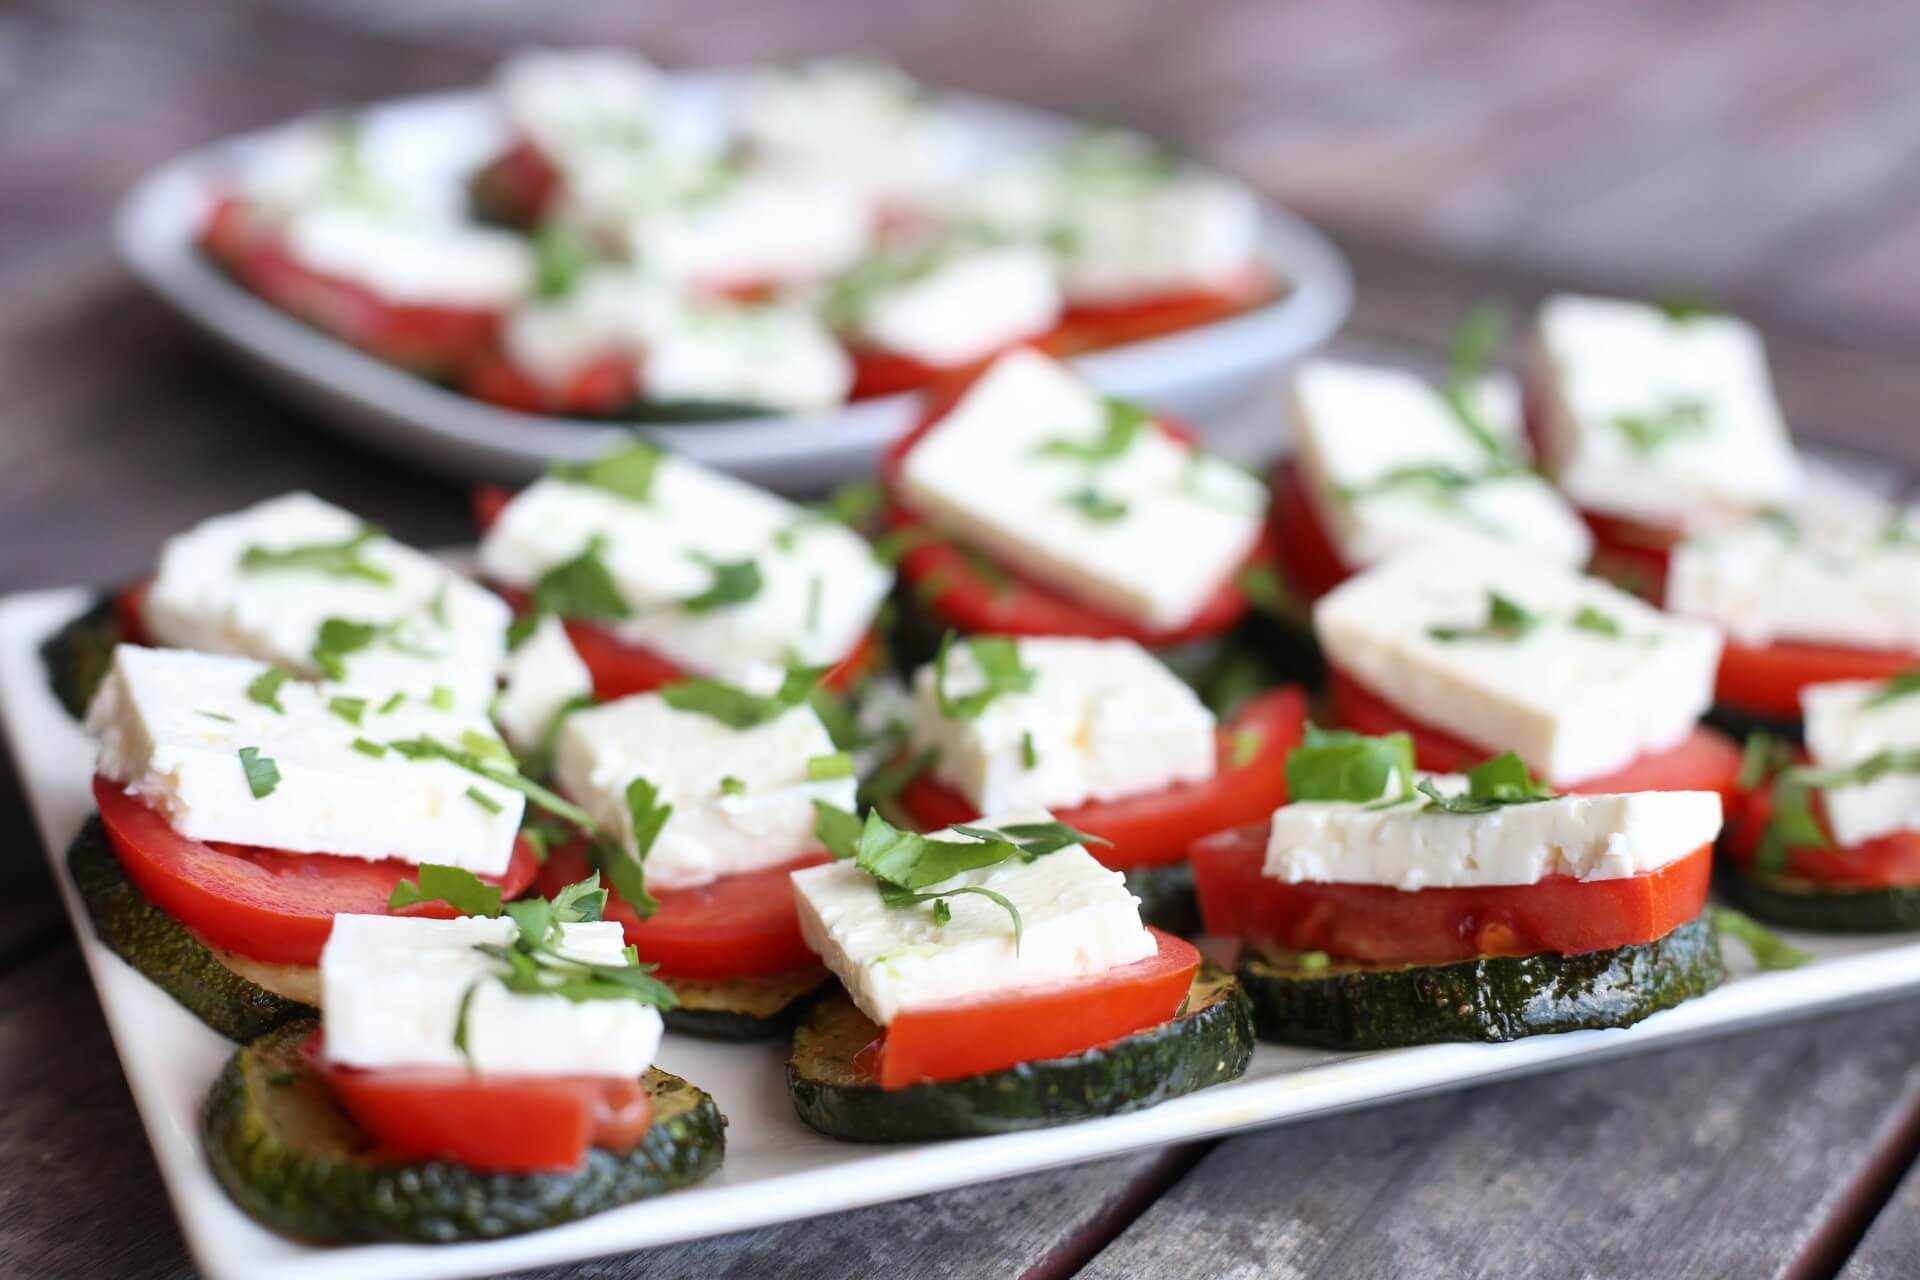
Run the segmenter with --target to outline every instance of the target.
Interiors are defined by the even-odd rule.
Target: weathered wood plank
[[[1920,1262],[1920,1167],[1913,1167],[1901,1180],[1839,1273],[1841,1280],[1895,1280],[1913,1275]],[[1903,1154],[1910,1159],[1915,1154],[1916,1142],[1910,1140]],[[1913,1116],[1915,1130],[1920,1131],[1920,1114]],[[1920,1138],[1919,1131],[1909,1137]]]
[[[1920,1005],[1909,1001],[1601,1065],[1228,1140],[1214,1150],[1080,1273],[1089,1280],[1170,1274],[1248,1277],[1500,1276],[1784,1276],[1848,1196],[1851,1181],[1886,1147],[1905,1142],[1920,1073]]]

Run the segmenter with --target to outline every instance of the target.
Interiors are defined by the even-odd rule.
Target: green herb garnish
[[[1481,400],[1486,371],[1503,338],[1507,325],[1507,315],[1504,309],[1488,302],[1474,305],[1456,331],[1450,348],[1448,372],[1442,388],[1442,397],[1459,424],[1497,467],[1503,470],[1524,470],[1506,438],[1488,423]]]
[[[1231,736],[1229,755],[1229,768],[1236,769],[1242,768],[1249,764],[1257,757],[1264,742],[1264,733],[1257,727],[1243,727],[1234,730]]]
[[[1643,456],[1653,455],[1678,440],[1704,433],[1708,425],[1708,407],[1705,402],[1695,399],[1678,399],[1659,410],[1643,414],[1625,414],[1614,417],[1612,424],[1625,438],[1633,451]]]
[[[356,727],[361,725],[367,705],[367,699],[361,697],[335,696],[328,699],[327,710]]]
[[[502,888],[483,882],[472,871],[441,864],[424,863],[419,866],[416,880],[403,880],[396,884],[386,908],[390,913],[421,902],[444,901],[463,916],[497,917],[501,914]]]
[[[717,680],[697,678],[667,686],[660,691],[663,701],[678,710],[705,715],[735,729],[748,729],[770,722],[797,706],[807,703],[828,667],[795,667],[788,669],[778,690],[770,695],[761,695]]]
[[[345,656],[369,648],[381,634],[382,628],[377,624],[359,622],[331,616],[320,623],[309,655],[329,679],[338,680],[345,678]]]
[[[1031,770],[1038,766],[1038,755],[1032,730],[1026,730],[1022,732],[1021,745],[1021,756],[1023,768],[1027,770]]]
[[[1531,611],[1496,591],[1488,591],[1487,617],[1483,623],[1470,627],[1437,625],[1427,628],[1427,634],[1433,639],[1444,642],[1475,640],[1510,642],[1520,639],[1544,623],[1546,616]]]
[[[238,755],[248,787],[253,797],[257,799],[265,798],[277,788],[282,779],[275,761],[260,754],[257,748],[249,746],[239,748]]]
[[[1112,523],[1125,518],[1130,509],[1126,502],[1105,496],[1088,484],[1067,494],[1062,501],[1093,523],[1100,524]]]
[[[1142,432],[1152,424],[1153,419],[1148,409],[1129,401],[1109,397],[1104,402],[1104,417],[1100,434],[1089,442],[1063,437],[1051,438],[1035,448],[1037,456],[1072,460],[1096,466],[1116,460],[1129,450]]]
[[[752,560],[724,562],[697,552],[692,557],[713,572],[713,579],[708,589],[679,601],[680,608],[690,613],[704,613],[720,607],[742,603],[757,596],[763,587],[763,578],[757,563]]]
[[[1463,795],[1444,795],[1430,779],[1420,781],[1417,789],[1428,801],[1425,811],[1465,815],[1481,814],[1512,805],[1532,803],[1553,798],[1552,790],[1532,778],[1525,765],[1515,753],[1508,752],[1483,762],[1467,772],[1468,789]]]
[[[1863,708],[1878,708],[1920,692],[1920,667],[1889,677],[1879,689],[1861,704]]]
[[[277,667],[268,669],[249,683],[247,693],[249,699],[256,703],[267,707],[278,714],[285,715],[285,709],[279,699],[280,691],[290,678],[287,672]]]
[[[856,777],[855,762],[850,754],[844,751],[837,751],[830,754],[812,757],[805,762],[808,781],[829,781]]]
[[[571,292],[579,279],[592,264],[592,248],[583,235],[569,227],[550,221],[539,228],[533,239],[535,267],[535,295],[544,301],[560,298]]]
[[[477,785],[468,786],[465,795],[488,812],[496,815],[503,812],[504,807],[500,801],[480,789]]]
[[[590,460],[554,462],[549,468],[549,475],[564,482],[601,489],[633,502],[642,503],[650,500],[659,467],[665,456],[662,450],[645,441],[636,439],[623,447]]]
[[[1739,941],[1746,947],[1761,970],[1780,970],[1801,967],[1813,959],[1810,954],[1787,943],[1777,935],[1739,911],[1714,904],[1707,909],[1709,918],[1716,931]]]
[[[1331,958],[1326,951],[1310,951],[1298,954],[1295,958],[1295,969],[1303,973],[1316,973],[1325,971],[1331,967]]]
[[[741,779],[735,776],[729,775],[722,777],[719,783],[719,793],[724,796],[738,796],[746,794],[748,790],[747,784]]]
[[[533,615],[552,614],[560,617],[602,621],[617,621],[631,617],[631,610],[620,593],[602,556],[605,545],[604,538],[593,536],[578,555],[547,570],[537,581],[532,593]]]
[[[229,724],[237,723],[234,717],[215,711],[204,709],[196,709],[196,714],[212,720]]]
[[[381,744],[362,737],[356,737],[349,746],[355,751],[375,759],[383,759],[387,753],[387,748]]]
[[[1590,605],[1583,605],[1573,617],[1571,624],[1575,629],[1586,631],[1611,638],[1617,638],[1623,633],[1618,621],[1611,616]]]
[[[645,778],[636,778],[627,785],[625,797],[633,839],[633,848],[629,850],[613,839],[603,837],[594,841],[592,851],[595,864],[607,878],[613,889],[642,919],[649,918],[658,908],[657,901],[646,888],[644,861],[672,813],[672,805],[659,803],[658,789]]]
[[[1285,765],[1289,801],[1378,802],[1390,795],[1402,800],[1413,793],[1415,758],[1412,737],[1404,732],[1372,737],[1345,730],[1325,730],[1309,722],[1302,745],[1289,753]]]
[[[353,578],[390,586],[394,578],[390,572],[366,561],[360,554],[368,545],[384,536],[383,531],[373,525],[364,525],[352,537],[338,542],[308,544],[273,550],[259,545],[248,546],[242,553],[239,564],[242,571],[251,572],[289,569],[310,571],[334,577]]]
[[[401,706],[405,700],[404,692],[395,691],[385,700],[377,710],[377,714],[390,714]]]
[[[1032,686],[1036,673],[1020,664],[1018,642],[1012,638],[997,636],[974,636],[964,642],[982,676],[982,686],[973,692],[958,696],[947,693],[947,667],[950,652],[955,642],[954,633],[948,632],[943,638],[935,659],[934,691],[940,714],[945,719],[975,719],[1001,694],[1027,692]]]

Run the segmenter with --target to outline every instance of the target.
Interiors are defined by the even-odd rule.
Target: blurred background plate
[[[118,209],[114,234],[121,259],[146,286],[251,370],[347,434],[458,479],[526,480],[550,458],[589,456],[627,427],[499,409],[403,372],[300,322],[237,286],[203,259],[193,247],[215,182],[264,137],[257,132],[228,139],[181,156],[139,181]],[[1211,430],[1283,365],[1321,343],[1341,324],[1351,303],[1351,276],[1338,250],[1312,225],[1269,202],[1264,204],[1263,250],[1268,265],[1292,287],[1273,303],[1221,321],[1079,357],[1076,364],[1106,392],[1147,401]],[[693,458],[780,490],[808,492],[869,470],[875,454],[912,421],[913,395],[868,400],[827,414],[728,420],[691,425],[647,425],[648,435]],[[386,127],[431,131],[439,158],[462,173],[498,151],[505,135],[484,94],[476,92],[401,99],[367,108]],[[1067,118],[969,95],[949,95],[953,110],[977,133],[983,154],[1017,153],[1059,142],[1080,126]],[[685,74],[672,77],[668,109],[689,132],[719,127],[733,82],[725,75]]]

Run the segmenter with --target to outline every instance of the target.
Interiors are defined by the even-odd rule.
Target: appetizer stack
[[[490,90],[491,137],[468,139],[437,118],[341,117],[295,123],[259,141],[212,196],[199,244],[209,259],[271,304],[385,360],[504,407],[577,416],[677,420],[822,410],[855,399],[911,390],[1026,342],[1073,352],[1139,340],[1229,316],[1272,300],[1283,288],[1260,259],[1260,209],[1250,190],[1180,162],[1138,135],[1092,132],[1058,147],[994,155],[962,111],[889,65],[845,60],[758,69],[738,78],[721,121],[692,114],[656,69],[626,53],[603,51],[517,53],[501,67]]]
[[[1920,923],[1920,555],[1903,514],[1808,469],[1786,438],[1752,331],[1728,316],[1564,297],[1544,307],[1526,393],[1486,367],[1495,334],[1476,316],[1442,386],[1402,371],[1317,361],[1296,373],[1297,450],[1269,485],[1204,451],[1181,425],[1098,392],[1043,352],[1023,347],[936,396],[869,483],[803,507],[637,441],[512,493],[482,492],[477,581],[463,578],[319,499],[297,493],[207,521],[163,546],[154,573],[73,622],[46,646],[54,684],[97,740],[98,812],[69,859],[102,941],[217,1031],[242,1043],[204,1113],[213,1167],[240,1205],[273,1227],[308,1239],[452,1240],[534,1229],[690,1183],[719,1164],[722,1121],[711,1098],[653,1065],[663,1035],[792,1039],[785,1080],[799,1118],[826,1136],[868,1143],[998,1133],[1130,1111],[1241,1075],[1257,1039],[1349,1050],[1627,1026],[1720,984],[1723,929],[1770,967],[1802,958],[1746,917],[1707,902],[1715,872],[1754,914],[1805,928],[1897,929]],[[748,95],[746,183],[837,181],[904,226],[924,221],[949,171],[819,149],[797,103],[829,104],[877,152],[929,156],[944,126],[914,98],[881,121],[871,72],[834,68],[768,78]],[[608,153],[685,162],[542,96],[538,61],[506,77],[525,136],[486,178],[490,199],[591,220]],[[639,68],[596,63],[596,112],[647,101]],[[1766,722],[1744,745],[1701,721]],[[1318,646],[1310,664],[1282,636],[1304,624]],[[1098,297],[1115,280],[1085,262],[1079,287]]]

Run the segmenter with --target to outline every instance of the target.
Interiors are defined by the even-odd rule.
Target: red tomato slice
[[[1712,849],[1709,844],[1657,870],[1633,877],[1587,881],[1557,875],[1529,885],[1401,890],[1390,886],[1316,883],[1290,884],[1263,875],[1268,831],[1261,823],[1207,838],[1192,849],[1198,900],[1207,932],[1369,963],[1433,965],[1485,957],[1541,953],[1576,954],[1654,941],[1701,913],[1711,874]]]
[[[210,945],[271,964],[316,965],[336,914],[387,914],[387,902],[398,882],[416,878],[418,866],[395,858],[379,861],[192,840],[175,833],[163,815],[116,783],[96,775],[92,788],[105,829],[125,872],[144,896]],[[505,876],[479,878],[501,887],[504,899],[516,897],[532,884],[539,862],[525,839],[517,841]],[[406,908],[395,914],[449,918],[459,913],[437,901]]]
[[[1879,650],[1869,650],[1781,641],[1761,646],[1749,646],[1729,637],[1724,645],[1716,683],[1716,700],[1724,705],[1759,715],[1797,722],[1801,718],[1800,691],[1808,685],[1832,681],[1887,678],[1920,666],[1920,653]]]
[[[344,1110],[377,1142],[380,1158],[397,1161],[447,1160],[475,1171],[525,1174],[577,1170],[591,1145],[619,1152],[630,1150],[646,1133],[652,1118],[651,1100],[638,1079],[585,1076],[495,1076],[446,1067],[360,1069],[327,1061],[322,1031],[317,1031],[301,1046],[308,1063],[320,1074]]]
[[[590,361],[559,386],[543,386],[501,357],[477,360],[466,372],[463,388],[469,395],[504,408],[525,412],[536,412],[588,418],[607,418],[633,402],[638,395],[636,362],[616,353]]]
[[[1851,846],[1798,846],[1788,849],[1787,862],[1778,874],[1854,889],[1920,886],[1920,832],[1901,831]],[[1722,847],[1731,861],[1745,866],[1751,864],[1772,811],[1772,793],[1767,789],[1741,793],[1730,807]],[[1814,799],[1814,815],[1825,829],[1826,818],[1817,792]]]
[[[1303,738],[1307,706],[1303,691],[1284,687],[1259,696],[1218,732],[1217,774],[1207,782],[1175,785],[1155,792],[1056,811],[1055,816],[1072,827],[1111,840],[1111,847],[1088,846],[1088,850],[1105,865],[1121,870],[1180,861],[1193,843],[1209,833],[1264,820],[1286,801],[1285,760]],[[901,801],[923,829],[931,830],[978,821],[981,816],[964,796],[923,773],[902,792]],[[1235,766],[1236,744],[1245,733],[1257,735],[1258,746],[1244,762]]]
[[[1733,796],[1742,756],[1739,746],[1711,729],[1699,728],[1675,747],[1639,758],[1613,773],[1570,784],[1553,783],[1557,790],[1573,793],[1606,794],[1653,790],[1708,790],[1720,792],[1724,800]],[[1329,667],[1330,697],[1336,721],[1344,727],[1373,736],[1404,730],[1413,737],[1417,766],[1438,772],[1461,772],[1497,753],[1464,741],[1408,715],[1336,667]]]
[[[1057,345],[1058,335],[1054,330],[1018,340],[959,366],[933,366],[908,356],[881,348],[855,343],[847,343],[847,352],[853,363],[854,377],[848,398],[855,401],[922,389],[938,382],[953,380],[970,382],[1003,353],[1016,347],[1027,346],[1049,351]]]
[[[1273,523],[1277,539],[1279,561],[1286,580],[1303,599],[1314,600],[1332,590],[1354,572],[1341,559],[1314,508],[1298,464],[1291,459],[1276,470],[1273,482]]]
[[[816,966],[819,961],[801,937],[790,878],[791,872],[831,860],[830,855],[818,851],[772,868],[719,878],[708,885],[682,889],[653,889],[659,910],[644,921],[610,888],[605,918],[619,921],[642,962],[658,965],[662,977],[721,978],[777,973]],[[548,897],[592,873],[583,842],[555,849],[539,875],[539,891]]]
[[[476,174],[473,185],[476,200],[485,216],[514,227],[531,228],[539,223],[559,187],[560,174],[531,140],[521,139]]]
[[[1201,957],[1191,944],[1156,930],[1157,953],[1137,962],[1070,982],[1008,991],[991,997],[932,1010],[902,1013],[887,1027],[878,1043],[878,1072],[880,1087],[894,1089],[919,1083],[953,1080],[1009,1068],[1018,1064],[1082,1052],[1163,1023],[1175,1015],[1189,991]]]
[[[1243,277],[1222,288],[1165,293],[1120,303],[1071,305],[1066,309],[1060,331],[1062,351],[1077,352],[1141,341],[1224,319],[1259,306],[1274,296],[1276,286],[1264,270],[1249,270]]]
[[[150,587],[150,580],[143,580],[124,587],[115,594],[113,602],[114,614],[122,642],[135,645],[149,645],[150,641],[144,617],[144,606]]]

